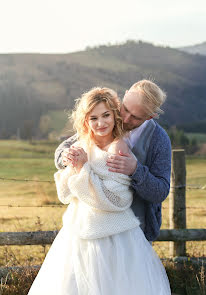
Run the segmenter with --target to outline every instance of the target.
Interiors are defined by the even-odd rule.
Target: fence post
[[[171,182],[171,186],[169,198],[169,219],[170,229],[186,229],[186,203],[185,199],[186,181],[186,176],[185,155],[185,151],[181,149],[172,150],[172,161]],[[170,256],[174,257],[177,256],[186,256],[186,242],[170,242]]]

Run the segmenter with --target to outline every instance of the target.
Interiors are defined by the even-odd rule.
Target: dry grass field
[[[4,141],[0,141],[0,163],[1,167],[0,174],[0,232],[19,231],[56,230],[61,228],[62,222],[62,216],[67,206],[61,204],[57,198],[55,186],[53,180],[53,175],[56,170],[53,159],[54,152],[59,143],[45,142],[37,142],[30,144],[26,142]],[[206,185],[206,157],[193,157],[191,156],[186,158],[187,180],[187,185],[194,188],[186,191],[187,215],[187,228],[206,228],[206,189],[196,189]],[[41,264],[50,246],[43,246],[0,246],[0,266],[29,265],[36,265]],[[187,252],[189,256],[206,256],[206,242],[187,242]],[[168,257],[169,246],[169,242],[154,242],[154,248],[160,257]],[[163,204],[163,220],[162,229],[169,228],[169,198],[167,198]],[[18,180],[29,179],[34,181],[20,181]],[[49,181],[47,182],[37,182],[39,181]]]
[[[54,167],[53,156],[54,151],[59,143],[43,142],[38,142],[31,144],[26,142],[4,141],[0,141],[0,163],[1,167],[0,178],[13,178],[17,181],[4,180],[0,180],[0,232],[14,231],[56,230],[61,228],[62,221],[62,216],[67,206],[61,204],[57,198],[55,186],[53,180],[53,174],[57,168]],[[197,187],[204,187],[206,184],[206,157],[187,157],[187,185],[195,189],[187,189],[186,195],[187,211],[187,228],[206,228],[206,190],[194,188]],[[23,247],[12,246],[10,247],[1,247],[0,256],[0,265],[11,265],[30,261],[37,264],[41,263],[47,249],[41,246],[27,246]],[[187,242],[187,253],[192,256],[199,256],[206,255],[206,242]],[[153,244],[155,249],[161,257],[168,257],[169,242],[157,242]],[[169,220],[168,216],[169,208],[169,198],[167,198],[163,204],[163,218],[162,229],[169,228]],[[35,181],[18,181],[16,180],[29,179]],[[51,182],[35,182],[38,181],[47,181]]]

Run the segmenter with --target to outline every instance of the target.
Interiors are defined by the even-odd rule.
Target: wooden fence
[[[169,198],[169,219],[170,229],[165,229],[160,231],[160,235],[156,241],[170,241],[170,257],[186,257],[186,241],[206,241],[206,229],[186,229],[186,203],[185,199],[186,193],[186,175],[185,154],[185,150],[172,150],[172,160],[171,183],[171,188]],[[59,231],[38,231],[36,232],[4,232],[0,233],[0,246],[7,245],[42,245],[51,244]]]

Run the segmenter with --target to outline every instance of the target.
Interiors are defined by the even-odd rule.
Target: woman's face
[[[87,121],[90,129],[91,129],[94,135],[94,136],[99,137],[111,136],[115,124],[114,119],[114,114],[112,110],[108,109],[107,105],[103,102],[101,102],[93,108],[93,110],[89,113]]]

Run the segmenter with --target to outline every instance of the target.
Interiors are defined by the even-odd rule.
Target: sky
[[[65,53],[83,50],[88,46],[96,46],[106,44],[111,44],[122,43],[128,40],[140,40],[163,46],[178,47],[197,44],[206,41],[206,0],[146,0],[142,1],[134,0],[39,0],[0,0],[0,53],[30,52],[49,53]]]

